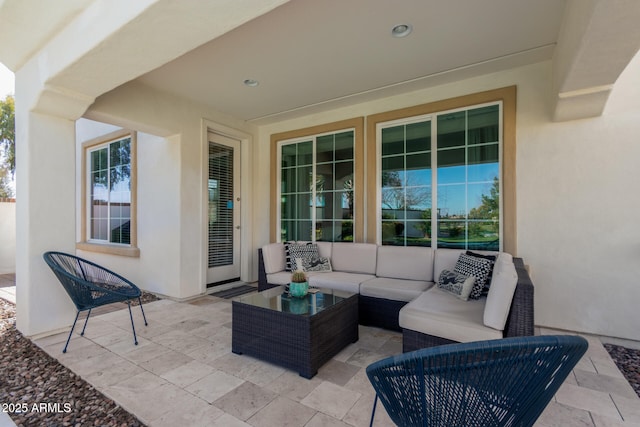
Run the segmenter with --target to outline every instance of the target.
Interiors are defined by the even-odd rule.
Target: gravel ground
[[[629,349],[624,347],[610,344],[604,344],[604,346],[611,356],[620,370],[638,395],[640,397],[640,350]]]
[[[15,305],[0,298],[0,404],[4,412],[8,412],[17,426],[123,426],[144,426],[135,416],[127,412],[24,337],[15,329]]]
[[[133,415],[127,412],[24,337],[15,329],[15,305],[0,298],[0,400],[1,410],[7,412],[18,426],[114,426],[131,427],[144,425]],[[636,392],[640,397],[640,350],[634,350],[605,343],[605,347]],[[144,293],[143,303],[159,299],[151,294]]]

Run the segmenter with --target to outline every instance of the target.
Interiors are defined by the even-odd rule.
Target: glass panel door
[[[239,142],[210,132],[207,188],[208,192],[208,251],[207,255],[208,265],[207,282],[209,286],[227,283],[239,280],[240,273],[239,258],[240,227],[239,220],[239,203],[240,199],[238,191],[239,163],[238,155],[239,151]]]

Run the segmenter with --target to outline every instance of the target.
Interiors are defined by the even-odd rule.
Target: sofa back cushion
[[[316,242],[317,245],[319,250],[320,257],[331,259],[332,251],[332,242]]]
[[[377,251],[377,259],[376,276],[381,277],[434,282],[433,271],[433,249],[426,247],[378,246]]]
[[[487,296],[483,318],[484,325],[500,331],[504,330],[506,322],[511,306],[518,279],[518,276],[510,255],[508,256],[500,256],[495,264],[493,275]]]
[[[377,245],[365,243],[352,243],[334,242],[332,248],[331,260],[332,270],[337,271],[370,274],[375,274],[376,270]]]
[[[285,270],[286,264],[285,248],[283,243],[272,243],[262,247],[262,251],[265,270],[266,274],[270,274],[279,272]]]
[[[511,254],[504,252],[500,252],[498,256],[494,265],[494,270],[493,268],[494,273],[498,273],[504,270],[511,271],[516,268],[513,263],[513,258]]]
[[[459,249],[435,249],[434,252],[434,264],[433,273],[435,278],[438,279],[442,271],[446,269],[447,270],[454,271],[457,262],[460,254],[465,252],[465,250]]]

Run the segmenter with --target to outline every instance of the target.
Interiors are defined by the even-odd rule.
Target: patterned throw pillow
[[[487,259],[491,261],[491,269],[488,276],[483,289],[481,293],[482,296],[486,296],[488,293],[492,277],[494,266],[497,259],[497,255],[487,255],[474,252],[467,250],[465,255],[474,256],[472,257]]]
[[[290,245],[295,244],[294,242],[286,242],[284,243],[285,255],[285,271],[289,271],[290,272],[295,270],[295,269],[292,264],[294,260],[292,260],[289,249]]]
[[[490,260],[471,256],[461,253],[455,266],[454,272],[467,276],[473,276],[476,278],[473,288],[469,297],[471,299],[479,299],[492,267],[492,263]]]
[[[318,272],[322,271],[324,272],[328,272],[332,271],[331,265],[329,259],[325,257],[320,257],[316,258],[295,258],[295,270],[301,270],[305,272],[309,272],[314,271]]]
[[[296,271],[296,258],[300,258],[316,256],[319,258],[318,247],[319,246],[314,243],[309,242],[307,243],[285,242],[284,247],[285,263],[285,271]]]
[[[459,298],[466,301],[468,299],[474,285],[475,280],[475,276],[467,276],[444,269],[441,273],[437,283],[439,288],[453,294]]]
[[[320,253],[318,249],[318,245],[314,243],[289,243],[285,245],[285,249],[287,265],[287,271],[293,271],[297,270],[308,271],[331,271],[331,265],[328,258],[320,257]]]

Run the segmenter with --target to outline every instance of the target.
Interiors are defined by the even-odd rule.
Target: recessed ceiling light
[[[247,86],[250,87],[255,87],[259,85],[259,81],[252,79],[245,79],[243,83]]]
[[[409,24],[399,24],[395,26],[392,29],[391,33],[393,37],[400,38],[408,36],[412,31],[412,26]]]

